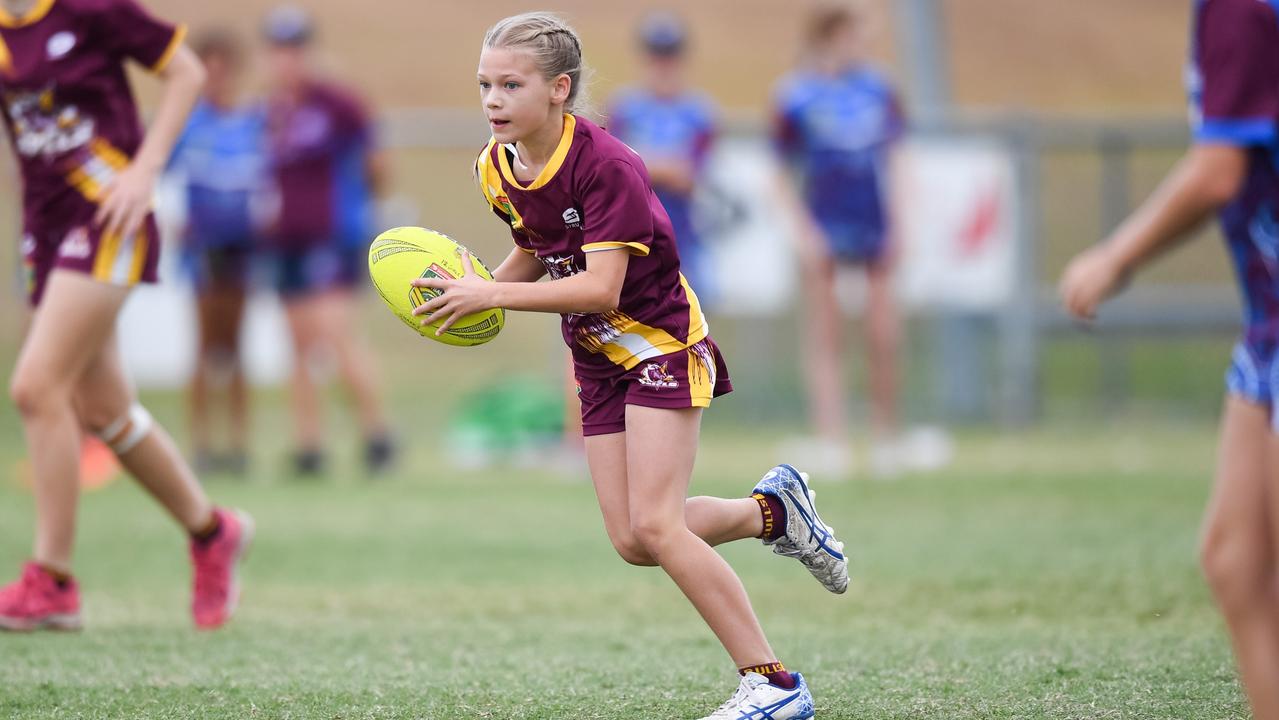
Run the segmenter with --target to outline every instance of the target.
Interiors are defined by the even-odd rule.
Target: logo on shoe
[[[664,388],[678,388],[678,382],[668,371],[668,363],[663,361],[660,365],[651,361],[643,367],[639,376],[639,383],[647,387]]]

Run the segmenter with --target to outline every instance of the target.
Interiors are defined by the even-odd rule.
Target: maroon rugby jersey
[[[562,332],[572,351],[579,376],[607,376],[646,360],[690,347],[707,336],[709,329],[696,296],[682,275],[670,219],[654,194],[644,163],[634,151],[588,120],[566,114],[563,135],[548,165],[534,181],[526,185],[516,181],[511,162],[516,147],[491,141],[477,161],[476,172],[483,194],[495,213],[510,225],[515,245],[539,258],[554,281],[585,270],[586,252],[622,249],[631,253],[618,308],[608,313],[563,314]]]
[[[186,29],[157,20],[132,0],[39,0],[27,14],[18,18],[0,9],[0,90],[4,118],[23,176],[25,213],[29,221],[55,209],[69,193],[97,201],[117,171],[125,167],[142,142],[143,131],[124,69],[124,59],[132,59],[157,72],[163,69],[181,43]]]

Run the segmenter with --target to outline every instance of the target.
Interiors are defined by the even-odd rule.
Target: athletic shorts
[[[130,287],[142,282],[156,283],[160,250],[159,233],[153,216],[148,213],[139,229],[127,238],[116,232],[108,234],[93,223],[98,205],[78,195],[70,195],[42,214],[28,215],[21,244],[28,300],[32,306],[38,305],[46,287],[49,274],[56,268],[83,273],[101,282]]]
[[[241,245],[214,247],[190,249],[185,253],[184,260],[189,277],[198,292],[213,290],[244,290],[249,287],[252,275],[252,264],[253,248]]]
[[[839,262],[868,265],[878,264],[885,258],[888,250],[887,235],[883,228],[873,224],[868,225],[850,218],[825,218],[818,217],[817,222],[822,231],[832,258]]]
[[[277,250],[274,254],[272,260],[275,289],[283,299],[288,300],[332,290],[354,290],[367,275],[367,250],[363,248],[348,248],[325,245],[312,248],[293,250]]]
[[[625,414],[627,405],[671,409],[709,406],[713,398],[731,392],[732,386],[723,357],[714,342],[708,337],[688,348],[643,361],[628,371],[619,366],[617,375],[601,378],[585,376],[581,371],[575,373],[581,409],[584,436],[602,435],[626,431]]]
[[[1226,384],[1228,392],[1267,409],[1269,413],[1272,430],[1279,432],[1279,413],[1276,406],[1279,396],[1279,342],[1250,339],[1240,341],[1234,346],[1231,365],[1226,374]]]

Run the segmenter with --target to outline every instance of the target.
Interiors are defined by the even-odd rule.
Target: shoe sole
[[[4,617],[0,617],[0,631],[9,632],[33,632],[43,630],[59,632],[76,632],[82,630],[83,624],[79,613],[73,614],[54,614],[35,620]]]

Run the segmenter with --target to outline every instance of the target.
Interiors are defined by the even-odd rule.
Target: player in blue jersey
[[[204,96],[193,111],[170,166],[182,176],[186,191],[186,222],[183,234],[184,260],[197,296],[198,348],[189,392],[191,437],[196,467],[203,471],[244,472],[247,460],[248,392],[239,349],[239,337],[255,246],[259,244],[261,224],[254,211],[255,199],[261,197],[265,181],[264,115],[259,107],[239,104],[236,81],[243,67],[243,47],[230,31],[214,30],[195,40],[194,48],[206,66],[207,78]],[[226,390],[228,448],[216,453],[212,441],[211,394],[221,386]]]
[[[620,91],[613,99],[607,115],[609,132],[631,147],[643,158],[652,179],[654,190],[672,222],[683,271],[704,301],[713,305],[714,285],[708,257],[694,222],[693,202],[694,192],[714,140],[716,129],[715,108],[709,98],[688,88],[685,76],[685,62],[688,38],[684,24],[674,15],[660,13],[649,16],[641,26],[640,36],[644,62],[642,85]]]
[[[295,470],[301,475],[316,475],[324,469],[320,387],[314,375],[317,356],[332,355],[352,400],[365,441],[365,468],[374,473],[388,469],[395,451],[376,385],[374,362],[355,322],[355,291],[367,274],[366,246],[371,236],[373,195],[385,186],[389,174],[384,154],[377,149],[372,120],[360,99],[348,89],[318,76],[311,66],[308,52],[315,30],[309,15],[298,7],[282,6],[269,13],[264,30],[268,41],[271,91],[267,103],[267,139],[280,209],[270,234],[275,256],[276,288],[284,303],[295,349],[290,391],[296,435]]]
[[[1227,378],[1227,390],[1214,489],[1206,516],[1201,551],[1203,569],[1229,628],[1241,677],[1257,720],[1279,720],[1279,516],[1279,413],[1275,413],[1279,390],[1279,194],[1279,0],[1198,0],[1195,5],[1191,58],[1187,74],[1194,144],[1153,195],[1102,243],[1076,257],[1063,274],[1060,290],[1067,309],[1079,318],[1092,319],[1103,300],[1122,289],[1129,275],[1217,214],[1237,271],[1244,307],[1244,325]]]
[[[848,263],[863,268],[867,277],[866,340],[875,440],[874,466],[878,473],[891,474],[896,460],[893,454],[898,430],[897,405],[898,318],[892,292],[894,259],[889,218],[887,166],[893,146],[902,133],[903,122],[896,94],[886,78],[863,60],[861,52],[861,17],[850,7],[839,5],[817,10],[808,21],[808,61],[781,82],[775,96],[774,143],[797,179],[801,198],[793,203],[803,282],[808,298],[810,336],[807,374],[812,418],[832,470],[847,466],[847,425],[844,408],[842,327],[835,287],[837,268]]]

